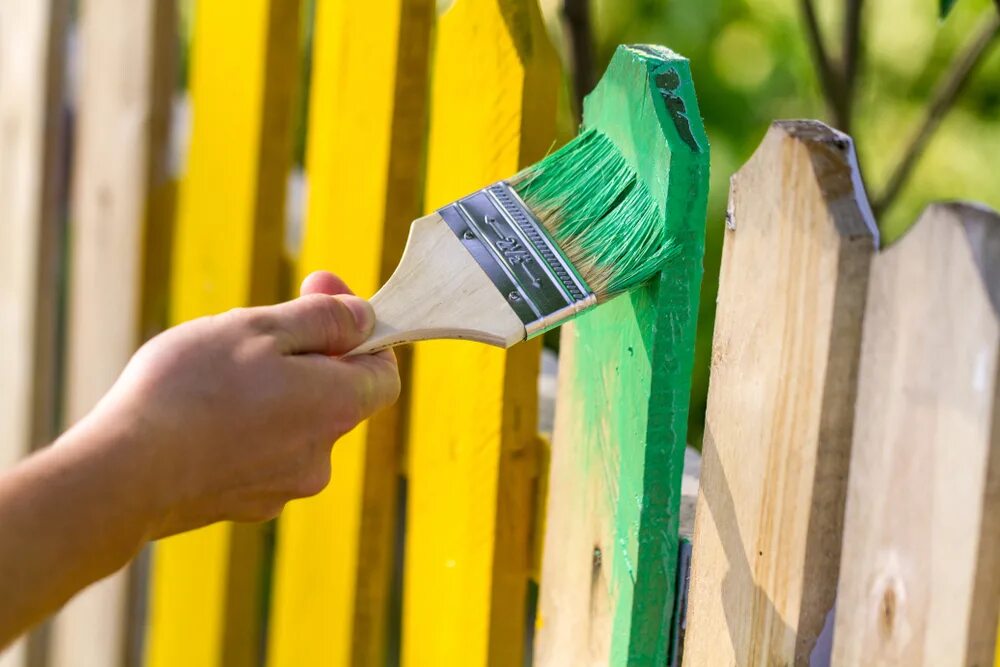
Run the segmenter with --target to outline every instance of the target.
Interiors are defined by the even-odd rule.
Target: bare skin
[[[110,391],[91,412],[50,446],[0,475],[0,648],[65,603],[74,593],[125,565],[146,542],[223,520],[260,521],[275,517],[289,500],[319,493],[330,480],[330,450],[337,439],[399,396],[399,377],[392,352],[338,359],[370,334],[375,319],[369,303],[350,294],[343,282],[329,273],[316,273],[302,284],[303,297],[277,306],[241,309],[183,324],[156,337],[137,352]]]

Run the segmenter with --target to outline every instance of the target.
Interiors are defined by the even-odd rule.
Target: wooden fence
[[[969,204],[933,204],[905,238],[881,252],[849,138],[813,121],[776,123],[732,182],[715,330],[703,465],[692,546],[678,539],[678,517],[701,257],[708,150],[696,107],[687,107],[692,143],[665,132],[671,170],[687,168],[686,201],[670,220],[689,252],[653,285],[601,307],[563,330],[555,433],[551,443],[537,433],[538,343],[503,351],[467,343],[433,342],[399,353],[405,391],[398,405],[350,433],[334,449],[331,487],[315,498],[290,504],[275,526],[219,525],[159,542],[132,566],[78,596],[51,622],[0,656],[2,667],[199,667],[371,665],[681,665],[719,665],[988,665],[1000,655],[1000,216]],[[166,325],[230,308],[291,297],[300,277],[317,268],[335,269],[361,294],[370,295],[395,267],[410,219],[539,159],[555,144],[560,67],[534,0],[456,0],[439,16],[433,0],[321,1],[258,0],[195,2],[186,94],[178,86],[178,8],[174,0],[80,0],[73,17],[69,0],[2,0],[0,24],[0,467],[12,464],[88,411],[142,340]],[[294,165],[293,128],[305,116],[307,204],[300,240],[286,228],[286,188]],[[656,82],[648,77],[648,109],[669,116]],[[674,63],[688,87],[686,62]]]
[[[906,236],[882,252],[849,137],[815,122],[774,123],[754,155],[732,179],[722,264],[684,646],[685,665],[827,664],[832,644],[833,665],[987,665],[994,661],[1000,605],[1000,466],[1000,215],[964,203],[932,204]]]

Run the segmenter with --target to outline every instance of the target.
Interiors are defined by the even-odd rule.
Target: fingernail
[[[345,306],[349,309],[353,316],[358,330],[366,334],[374,327],[375,319],[374,311],[370,303],[362,298],[346,295],[342,295],[338,297]]]

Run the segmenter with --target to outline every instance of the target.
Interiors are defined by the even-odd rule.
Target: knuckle
[[[371,392],[362,387],[357,387],[355,393],[338,402],[335,410],[330,413],[335,417],[331,425],[338,440],[354,430],[356,426],[368,418],[375,411],[372,405]]]
[[[364,393],[360,397],[356,397],[343,403],[339,412],[339,418],[336,424],[336,428],[338,435],[338,440],[352,430],[363,421],[371,414],[372,410],[369,405],[370,401],[366,399]]]
[[[395,364],[380,358],[372,357],[359,357],[355,362],[361,371],[355,377],[349,399],[341,401],[338,405],[339,422],[343,427],[345,433],[381,409],[390,405],[397,400],[401,392],[401,381]]]
[[[298,497],[308,497],[316,495],[325,489],[329,482],[331,477],[331,467],[329,461],[329,455],[325,454],[321,459],[319,463],[308,467],[300,477],[296,486],[295,492]]]
[[[381,358],[371,359],[372,369],[370,382],[372,386],[370,393],[374,410],[393,403],[398,399],[401,391],[401,380],[399,375],[398,368],[394,362]]]
[[[253,308],[245,309],[242,318],[243,322],[247,328],[256,333],[263,334],[273,334],[277,328],[277,323],[274,317],[265,309]]]
[[[272,315],[265,308],[243,307],[236,307],[222,313],[219,317],[225,322],[231,323],[242,329],[252,333],[265,334],[274,332],[277,327],[277,323]]]
[[[302,296],[302,303],[299,307],[299,316],[304,326],[310,331],[309,338],[316,340],[318,345],[325,351],[334,349],[344,330],[343,321],[341,313],[342,307],[338,301],[329,295],[317,295]]]
[[[332,349],[340,338],[344,330],[343,321],[343,315],[344,307],[336,299],[330,298],[322,299],[321,307],[318,310],[318,323],[323,333],[326,349]]]
[[[394,403],[399,399],[401,392],[401,380],[398,371],[394,370],[388,374],[386,396],[388,405]]]
[[[225,322],[238,323],[245,323],[250,309],[246,307],[234,307],[220,314],[218,318]]]

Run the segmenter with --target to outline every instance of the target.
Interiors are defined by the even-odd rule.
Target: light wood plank
[[[8,467],[36,447],[47,443],[53,433],[54,370],[55,275],[60,241],[57,198],[61,194],[58,176],[62,134],[64,33],[67,16],[65,3],[56,1],[7,0],[0,9],[0,120],[4,129],[0,136],[0,222],[4,240],[0,245],[0,404],[4,407],[0,425],[0,466]]]
[[[910,666],[989,665],[995,654],[996,630],[1000,608],[1000,214],[961,203],[931,205],[907,235],[874,260],[865,317],[858,396],[838,593],[833,664]]]
[[[65,34],[70,4],[65,0],[3,0],[0,9],[0,205],[0,407],[0,468],[12,465],[35,448],[46,444],[55,436],[57,281],[61,241],[60,200],[63,189],[61,178],[63,157]],[[28,643],[21,641],[0,656],[0,666],[13,667],[28,664]],[[44,649],[44,636],[38,635],[39,643],[31,649]]]
[[[65,418],[68,426],[84,416],[108,389],[141,341],[144,286],[147,223],[156,219],[150,209],[159,191],[170,189],[166,149],[171,96],[174,84],[173,44],[176,37],[176,18],[173,0],[85,0],[80,5],[81,73],[79,87],[72,209],[68,317],[66,340]],[[54,623],[50,663],[54,667],[110,667],[129,663],[130,607],[128,568],[89,588],[65,606]],[[165,291],[164,283],[149,287]]]
[[[195,10],[191,73],[193,120],[191,143],[179,196],[179,210],[171,287],[171,323],[175,323],[238,306],[275,301],[280,297],[278,272],[282,251],[284,191],[291,158],[291,118],[297,69],[300,5],[296,0],[251,0],[247,2],[198,2]],[[150,667],[191,667],[259,665],[261,621],[260,526],[219,524],[162,541],[154,548],[147,655]]]
[[[856,389],[858,356],[868,272],[877,234],[860,181],[851,139],[815,121],[774,123],[752,158],[732,179],[721,270],[700,484],[693,541],[692,574],[684,655],[686,665],[807,664],[834,601]]]
[[[677,240],[682,252],[648,285],[601,306],[562,330],[554,441],[552,447],[536,652],[538,665],[667,665],[674,591],[681,481],[703,249],[709,152],[687,60],[661,47],[620,47],[594,92],[584,102],[584,126],[601,129],[614,141],[660,205],[665,231]]]
[[[533,478],[536,472],[536,387],[539,347],[536,340],[507,352],[469,342],[432,342],[416,346],[411,410],[402,662],[411,667],[460,665],[519,664],[522,658],[526,592],[531,566],[529,542],[533,511]],[[558,74],[555,56],[544,30],[535,0],[457,0],[439,19],[433,59],[426,204],[431,211],[538,160],[553,141]]]
[[[426,119],[428,52],[434,4],[429,0],[397,0],[369,3],[336,0],[317,4],[307,155],[309,195],[303,244],[298,270],[300,279],[317,269],[334,270],[360,295],[371,296],[388,277],[400,255],[410,221],[420,214],[422,150]],[[384,665],[389,581],[392,573],[402,415],[406,400],[383,412],[342,438],[333,449],[331,483],[318,497],[289,504],[280,519],[268,662],[273,667],[328,667],[338,665]],[[405,353],[401,353],[402,371],[405,377]]]

